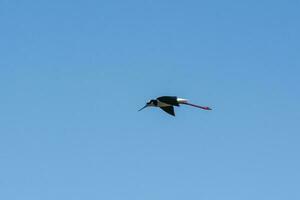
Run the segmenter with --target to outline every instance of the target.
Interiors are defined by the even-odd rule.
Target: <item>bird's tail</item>
[[[202,109],[207,110],[212,110],[210,107],[202,106],[197,105],[186,102],[183,102],[181,103],[187,105]]]

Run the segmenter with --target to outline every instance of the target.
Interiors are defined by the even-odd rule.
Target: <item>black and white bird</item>
[[[203,106],[201,106],[189,103],[187,99],[179,98],[175,96],[163,96],[161,97],[156,98],[158,99],[153,99],[148,102],[147,102],[145,106],[138,111],[140,111],[147,107],[158,107],[160,108],[167,113],[175,117],[174,106],[180,106],[180,104],[183,104],[206,110],[213,110],[209,107]]]

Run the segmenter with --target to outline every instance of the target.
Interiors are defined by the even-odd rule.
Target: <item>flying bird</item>
[[[163,96],[155,99],[153,99],[148,102],[147,102],[145,106],[138,111],[140,111],[148,107],[158,107],[160,108],[167,113],[175,117],[174,106],[180,106],[180,104],[188,105],[191,106],[202,109],[207,110],[212,110],[210,107],[202,106],[197,105],[189,103],[187,99],[179,98],[175,96]]]

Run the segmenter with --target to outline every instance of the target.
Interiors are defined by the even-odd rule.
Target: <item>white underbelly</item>
[[[158,105],[156,106],[161,107],[166,107],[173,106],[159,101],[158,100]]]

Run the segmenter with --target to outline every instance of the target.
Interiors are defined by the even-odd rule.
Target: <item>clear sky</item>
[[[199,200],[265,200],[300,199],[300,88],[300,23],[300,2],[291,0],[228,1],[214,0],[210,1],[120,0],[102,1],[64,0],[36,1],[0,0],[0,7],[0,170],[0,199],[7,200],[75,200],[92,199],[115,200],[180,200],[184,199]],[[175,118],[158,109],[147,109],[142,112],[137,112],[148,100],[163,95],[177,95],[197,104],[211,106],[214,110],[209,112],[184,106],[177,108]]]

